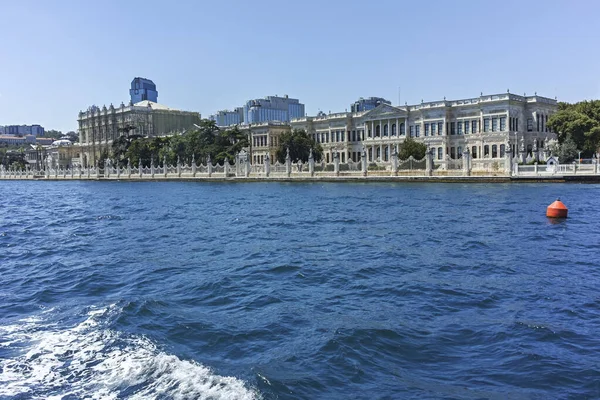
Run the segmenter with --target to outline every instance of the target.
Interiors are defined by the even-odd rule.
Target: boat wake
[[[256,399],[261,397],[240,379],[216,375],[208,368],[193,361],[182,360],[159,349],[148,339],[142,336],[130,336],[108,329],[106,321],[119,314],[121,309],[113,305],[108,307],[93,309],[87,313],[87,318],[78,325],[66,329],[45,320],[43,313],[40,317],[24,319],[13,325],[0,326],[0,396],[26,396],[30,398],[60,399],[66,396],[96,399],[115,399],[119,398],[142,399],[164,398],[183,399]]]

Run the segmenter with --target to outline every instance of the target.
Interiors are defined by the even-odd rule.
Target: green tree
[[[226,158],[229,160],[233,160],[238,153],[244,148],[249,146],[249,135],[247,131],[241,131],[238,126],[220,132],[216,139],[216,153],[213,158],[213,162],[222,163]]]
[[[125,158],[131,160],[132,165],[137,166],[141,160],[142,165],[146,166],[150,166],[151,152],[149,148],[149,140],[146,138],[135,138],[130,144],[125,154]]]
[[[279,145],[276,154],[276,158],[280,163],[284,163],[287,155],[287,149],[289,149],[290,157],[292,161],[298,160],[302,160],[302,162],[307,162],[312,148],[314,160],[318,162],[322,159],[323,151],[322,146],[314,141],[304,130],[295,129],[294,131],[282,133],[279,138]]]
[[[417,142],[414,139],[407,137],[403,143],[400,146],[398,157],[402,160],[407,160],[411,155],[414,159],[419,160],[423,159],[427,150],[427,146],[425,144]]]
[[[571,137],[567,137],[564,142],[559,144],[552,149],[552,153],[558,157],[560,163],[569,163],[576,159],[579,155],[579,151],[577,145]]]
[[[548,121],[548,127],[556,133],[560,145],[564,144],[568,139],[572,140],[577,148],[582,151],[585,157],[589,157],[600,149],[600,100],[584,101],[575,104],[559,103],[558,112],[552,115]],[[572,144],[568,143],[567,149],[571,149]],[[559,158],[562,163],[563,159]]]
[[[99,163],[97,164],[99,168],[104,168],[106,159],[109,158],[109,153],[107,148],[103,148],[100,152],[100,154],[97,161]]]
[[[63,135],[62,131],[56,130],[45,130],[44,135],[44,137],[58,139],[62,137]]]

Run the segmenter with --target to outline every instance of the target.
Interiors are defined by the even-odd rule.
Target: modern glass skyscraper
[[[253,123],[273,121],[289,122],[292,118],[299,118],[305,116],[305,105],[300,103],[298,99],[291,99],[286,95],[283,97],[273,96],[269,96],[263,99],[259,99],[249,100],[244,106],[244,123]]]
[[[131,83],[130,95],[131,101],[134,104],[146,100],[151,101],[156,103],[157,101],[158,93],[155,85],[152,80],[136,77]]]

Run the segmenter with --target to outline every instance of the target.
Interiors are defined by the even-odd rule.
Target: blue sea
[[[0,399],[505,399],[600,398],[600,185],[568,184],[287,183],[111,182],[50,182],[0,181]],[[569,208],[569,219],[556,222],[545,217],[545,210],[558,196]]]

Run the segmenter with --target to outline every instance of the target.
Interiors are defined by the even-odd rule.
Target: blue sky
[[[403,103],[475,97],[481,94],[511,92],[543,95],[570,102],[600,97],[600,1],[560,1],[386,1],[207,1],[149,0],[57,1],[0,0],[0,124],[41,124],[48,129],[76,130],[77,113],[91,105],[127,103],[129,85],[134,76],[150,77],[157,85],[160,103],[173,107],[201,112],[203,118],[220,109],[230,109],[252,98],[286,94],[306,104],[307,113],[344,111],[358,97],[383,96],[394,104]]]

